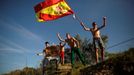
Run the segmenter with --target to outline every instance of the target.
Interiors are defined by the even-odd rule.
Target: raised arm
[[[83,30],[90,31],[90,28],[86,27],[83,22],[80,22],[81,26],[85,29]]]
[[[84,24],[80,19],[77,15],[76,17],[76,14],[73,14],[73,18],[77,20],[77,21],[81,23],[79,24],[85,29],[83,30],[90,31],[90,28],[87,28]]]
[[[101,29],[106,26],[106,17],[103,17],[103,25],[102,26],[98,28],[98,30]]]
[[[103,17],[103,25],[105,28],[106,24],[106,17]]]
[[[66,44],[66,42],[64,42],[63,46],[67,45]]]
[[[59,33],[57,33],[58,39],[63,42],[64,42],[66,41],[61,38]]]

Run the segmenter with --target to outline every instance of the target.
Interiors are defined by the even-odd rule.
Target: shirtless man
[[[80,48],[79,43],[74,37],[70,37],[72,36],[68,33],[66,33],[66,38],[68,38],[64,40],[60,37],[59,32],[57,35],[60,41],[66,42],[70,47],[71,49],[71,63],[73,68],[74,64],[74,60],[75,58],[74,57],[74,53],[76,53],[79,57],[81,61],[83,64],[84,66],[85,64],[83,57],[80,52]]]
[[[100,47],[101,51],[101,60],[104,61],[104,46],[100,35],[100,31],[99,30],[106,26],[106,17],[103,17],[103,25],[100,27],[99,28],[95,22],[92,23],[93,28],[89,28],[85,26],[83,22],[80,23],[82,27],[83,27],[85,31],[90,31],[92,33],[93,39],[93,43],[96,55],[96,63],[98,63],[98,49],[97,45]]]
[[[64,64],[64,49],[65,43],[64,42],[60,42],[59,46],[60,48],[60,58],[61,64]]]

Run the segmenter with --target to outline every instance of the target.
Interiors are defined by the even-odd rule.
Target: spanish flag
[[[73,14],[73,12],[66,2],[63,0],[45,0],[45,1],[38,4],[34,7],[34,8],[36,15],[38,21],[41,22],[53,20],[63,17],[68,15]]]

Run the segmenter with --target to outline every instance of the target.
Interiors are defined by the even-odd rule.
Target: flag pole
[[[77,21],[81,23],[83,21],[81,20],[80,19],[76,14],[73,14],[73,18],[77,20]]]

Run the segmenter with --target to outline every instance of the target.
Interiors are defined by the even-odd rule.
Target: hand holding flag
[[[77,15],[76,17],[76,14],[73,14],[73,18],[77,20],[80,24],[81,25],[83,26],[84,24],[80,19]]]
[[[79,22],[83,22],[78,18],[80,17],[76,16],[76,14],[73,14],[73,18],[77,20]]]

